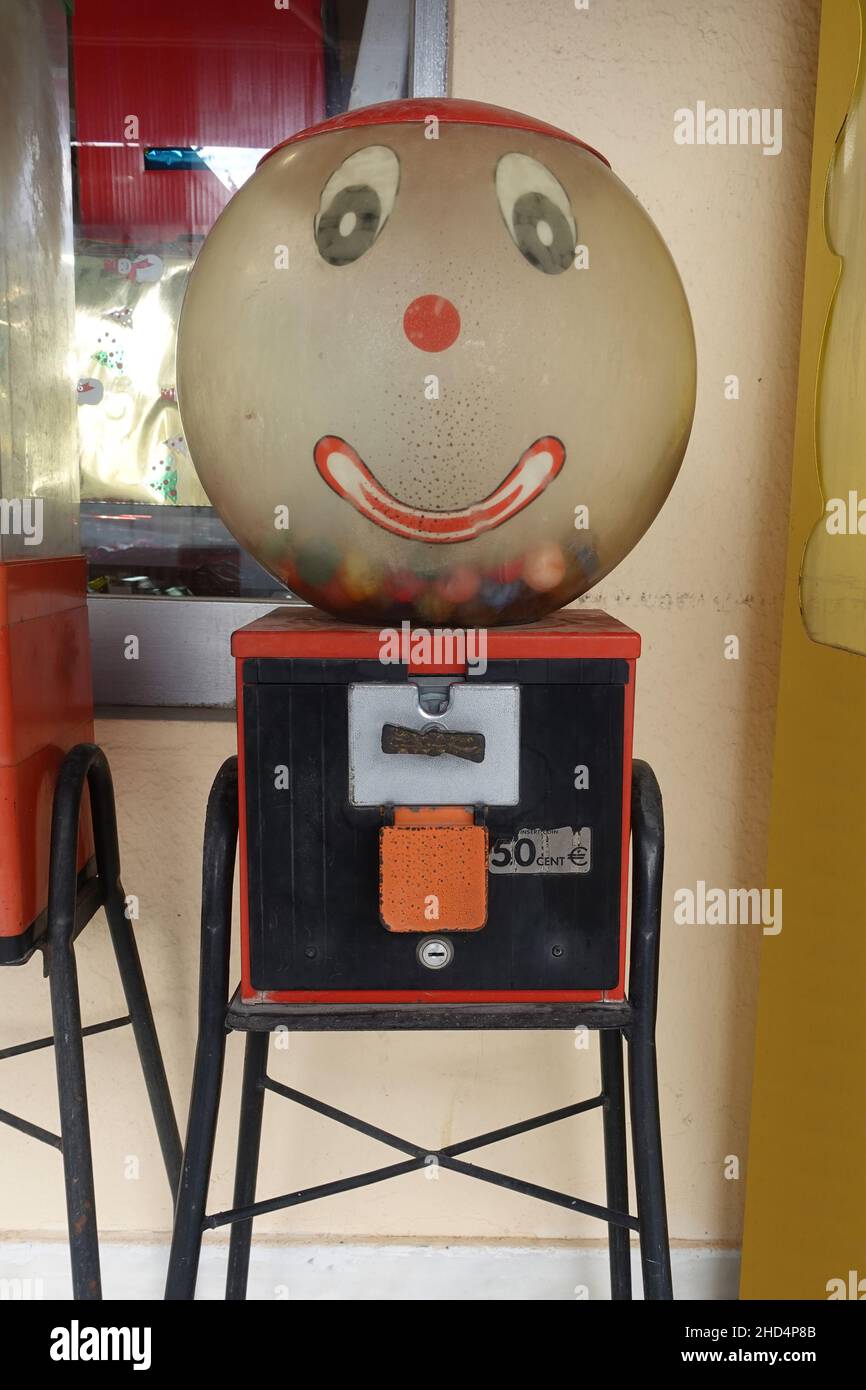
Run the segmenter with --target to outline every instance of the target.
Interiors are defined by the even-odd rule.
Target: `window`
[[[81,545],[87,556],[97,701],[104,703],[226,703],[232,698],[227,634],[275,602],[297,601],[241,549],[210,505],[184,441],[174,378],[175,335],[186,283],[205,236],[232,194],[252,174],[261,155],[288,135],[346,109],[414,92],[438,94],[445,90],[447,8],[443,0],[325,0],[303,0],[243,7],[227,0],[133,0],[120,8],[108,0],[78,0],[69,23],[69,48],[76,301],[75,347],[81,478]],[[154,630],[133,673],[122,659],[122,636],[131,614],[115,606],[123,598],[149,601],[136,612],[136,629]]]

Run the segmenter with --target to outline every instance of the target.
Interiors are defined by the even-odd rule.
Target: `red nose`
[[[438,295],[428,294],[414,299],[405,310],[403,321],[404,332],[411,343],[421,350],[429,352],[440,352],[452,345],[459,335],[461,323],[457,309],[449,300]]]

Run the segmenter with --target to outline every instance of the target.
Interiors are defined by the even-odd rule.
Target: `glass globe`
[[[687,444],[695,401],[695,347],[688,305],[675,265],[651,219],[601,156],[567,134],[514,112],[464,101],[419,99],[367,107],[301,133],[276,148],[229,203],[204,243],[190,279],[179,329],[177,381],[186,442],[208,495],[232,533],[279,581],[319,608],[358,622],[481,625],[534,620],[572,601],[620,562],[651,524],[673,484]]]

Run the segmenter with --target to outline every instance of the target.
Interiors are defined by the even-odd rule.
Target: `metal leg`
[[[615,1211],[627,1212],[629,1199],[628,1186],[622,1036],[620,1029],[602,1029],[600,1035],[602,1089],[605,1097],[603,1119],[607,1206]],[[611,1298],[615,1301],[631,1300],[632,1295],[629,1232],[627,1228],[608,1223]]]
[[[245,1056],[233,1204],[234,1208],[244,1208],[255,1201],[265,1091],[262,1084],[266,1073],[268,1046],[270,1034],[249,1032],[246,1037]],[[246,1299],[253,1221],[249,1219],[233,1223],[231,1231],[226,1293],[227,1301],[240,1301]]]
[[[83,788],[91,763],[105,758],[94,745],[78,745],[67,754],[56,783],[52,814],[46,943],[65,1182],[73,1295],[75,1300],[98,1300],[102,1297],[93,1174],[79,992],[73,946],[76,930],[78,832]]]
[[[228,998],[232,893],[238,822],[237,760],[233,757],[224,763],[213,785],[208,804],[204,838],[198,1038],[186,1139],[175,1216],[165,1298],[171,1300],[190,1300],[194,1298],[219,1105],[226,1043],[225,1015]]]
[[[71,939],[56,939],[52,942],[49,981],[60,1118],[73,1294],[75,1300],[98,1300],[102,1298],[92,1159],[77,974]],[[59,908],[60,885],[54,891],[55,911]],[[49,940],[52,927],[49,908]],[[74,917],[74,883],[72,912]]]
[[[125,894],[121,883],[113,785],[106,764],[106,776],[91,793],[98,874],[105,886],[104,906],[116,959],[173,1200],[177,1194],[182,1153],[181,1142],[132,924],[127,915]]]
[[[635,1171],[644,1293],[647,1300],[672,1299],[673,1295],[667,1225],[659,1117],[655,1046],[642,1039],[633,1038],[629,1056],[629,1076]]]
[[[69,751],[58,774],[52,816],[46,944],[58,1085],[74,1298],[98,1300],[101,1296],[98,1243],[78,984],[73,945],[78,929],[78,834],[85,781],[89,790],[98,879],[170,1183],[176,1189],[179,1165],[179,1137],[134,937],[125,913],[125,901],[121,883],[113,786],[107,758],[95,744],[81,744]]]
[[[182,1146],[169,1090],[168,1083],[143,974],[134,933],[125,911],[125,898],[122,889],[105,905],[113,945],[160,1145],[173,1201],[177,1197],[182,1156]]]
[[[635,1014],[628,1030],[629,1052],[629,1089],[644,1294],[646,1300],[664,1300],[673,1298],[662,1157],[655,1037],[657,1004],[664,841],[663,813],[660,789],[650,766],[637,760],[634,764],[632,807],[633,851],[632,930],[629,998]]]

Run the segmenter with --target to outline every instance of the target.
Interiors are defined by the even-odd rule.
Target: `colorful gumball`
[[[522,567],[522,575],[529,588],[538,593],[546,593],[560,585],[565,577],[567,567],[565,557],[559,545],[555,542],[549,542],[529,552]]]
[[[475,597],[480,587],[481,577],[476,571],[467,566],[458,566],[446,576],[437,582],[437,589],[450,604],[458,605],[466,603]]]
[[[359,602],[371,599],[378,593],[381,587],[381,575],[379,570],[370,558],[360,550],[355,549],[348,552],[341,565],[338,576],[349,598]]]

